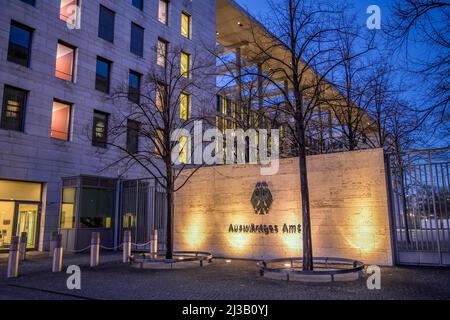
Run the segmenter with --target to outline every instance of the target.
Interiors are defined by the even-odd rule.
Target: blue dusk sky
[[[391,7],[395,0],[322,0],[332,3],[345,3],[349,6],[350,14],[356,17],[355,23],[361,26],[365,26],[369,14],[365,13],[370,5],[378,5],[381,10],[381,27],[383,30],[383,23],[387,22],[391,15]],[[408,61],[414,59],[433,56],[433,52],[422,43],[409,43],[408,48],[408,56],[405,49],[396,55],[388,54],[383,40],[377,41],[377,46],[382,55],[385,54],[387,59],[394,67],[404,71],[410,65]],[[422,95],[424,92],[424,84],[421,83],[422,80],[412,76],[410,73],[400,71],[394,78],[394,84],[402,87],[403,92],[400,96],[405,100],[407,100],[420,110],[421,107],[420,102],[428,99]],[[256,18],[261,18],[270,13],[270,9],[267,0],[234,0]],[[427,147],[447,145],[449,139],[445,135],[438,134],[433,142],[427,141]],[[382,39],[382,30],[375,32],[379,32]],[[417,99],[420,95],[422,99]],[[274,0],[282,2],[282,0]]]

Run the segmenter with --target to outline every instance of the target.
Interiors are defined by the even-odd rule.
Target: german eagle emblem
[[[272,195],[266,182],[258,182],[255,187],[255,189],[252,195],[251,201],[256,214],[261,215],[265,215],[269,213],[269,210],[273,201]]]

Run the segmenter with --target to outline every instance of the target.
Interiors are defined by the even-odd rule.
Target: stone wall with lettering
[[[258,259],[269,258],[296,257],[302,255],[302,229],[298,158],[281,159],[279,173],[271,176],[261,176],[259,165],[237,165],[206,167],[199,170],[175,196],[175,249],[180,250],[207,250],[220,257]],[[341,257],[361,260],[368,264],[392,265],[392,259],[390,229],[383,151],[379,149],[312,156],[307,158],[310,191],[313,252],[315,256]],[[264,215],[256,214],[251,201],[256,184],[263,181],[267,183],[273,199],[269,212]]]

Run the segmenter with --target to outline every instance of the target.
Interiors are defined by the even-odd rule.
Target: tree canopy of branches
[[[110,125],[108,129],[108,145],[120,151],[121,157],[109,166],[121,166],[126,170],[139,167],[160,186],[165,189],[166,197],[167,218],[166,243],[167,249],[166,258],[171,260],[173,251],[174,205],[174,193],[185,185],[189,179],[201,166],[186,172],[188,161],[182,160],[191,158],[190,136],[186,142],[181,141],[181,137],[186,137],[179,129],[183,129],[190,133],[193,129],[193,122],[203,118],[202,112],[212,103],[210,91],[216,84],[210,79],[214,69],[214,57],[210,56],[207,52],[193,53],[189,56],[188,69],[183,68],[181,63],[184,52],[181,48],[173,48],[164,55],[159,61],[164,61],[164,65],[155,65],[145,74],[139,90],[131,90],[127,83],[116,89],[113,95],[114,104],[118,107],[116,111],[111,117]],[[138,146],[130,147],[129,139],[138,136]],[[196,108],[192,108],[192,103],[196,103]]]

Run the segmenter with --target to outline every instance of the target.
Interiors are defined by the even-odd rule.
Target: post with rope
[[[20,237],[19,252],[20,261],[25,261],[26,257],[27,241],[27,232],[22,232]]]
[[[125,232],[124,230],[123,247],[123,263],[128,263],[130,262],[131,252],[131,231],[127,230]]]
[[[52,272],[56,273],[57,272],[61,272],[62,270],[63,251],[62,242],[62,235],[58,233],[55,237],[53,255]]]
[[[50,249],[49,254],[52,258],[54,253],[55,244],[58,234],[58,232],[57,231],[53,231],[51,235],[50,245]]]
[[[13,278],[18,277],[19,267],[19,254],[18,249],[19,251],[19,237],[15,236],[11,237],[11,238],[9,254],[8,261],[7,274],[7,278]]]
[[[99,265],[99,260],[100,240],[100,233],[98,232],[94,232],[91,234],[90,263],[90,267],[95,267]]]
[[[150,241],[150,255],[152,259],[157,259],[158,255],[158,229],[157,231],[156,229],[152,231]]]

